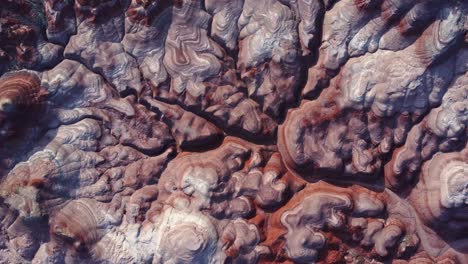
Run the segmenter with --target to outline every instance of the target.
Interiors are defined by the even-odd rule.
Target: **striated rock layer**
[[[0,263],[324,263],[411,263],[468,263],[468,34],[468,2],[461,0],[172,0],[21,0],[0,2]]]

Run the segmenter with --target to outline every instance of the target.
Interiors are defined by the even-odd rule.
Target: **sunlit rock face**
[[[460,0],[121,0],[18,0],[0,2],[0,263],[171,263],[240,263],[397,263],[468,263],[468,2]]]

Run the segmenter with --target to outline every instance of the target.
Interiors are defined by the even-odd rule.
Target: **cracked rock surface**
[[[0,263],[170,263],[354,263],[411,263],[468,263],[468,2],[461,0],[131,0],[0,0]]]

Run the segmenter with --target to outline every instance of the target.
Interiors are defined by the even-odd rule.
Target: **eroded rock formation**
[[[431,263],[468,263],[468,4],[461,0],[260,0],[65,0],[0,0],[0,263]]]

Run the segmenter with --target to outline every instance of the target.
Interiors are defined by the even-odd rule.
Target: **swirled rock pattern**
[[[468,19],[468,3],[459,0],[107,0],[0,0],[0,263],[201,263],[396,263],[468,263]]]

